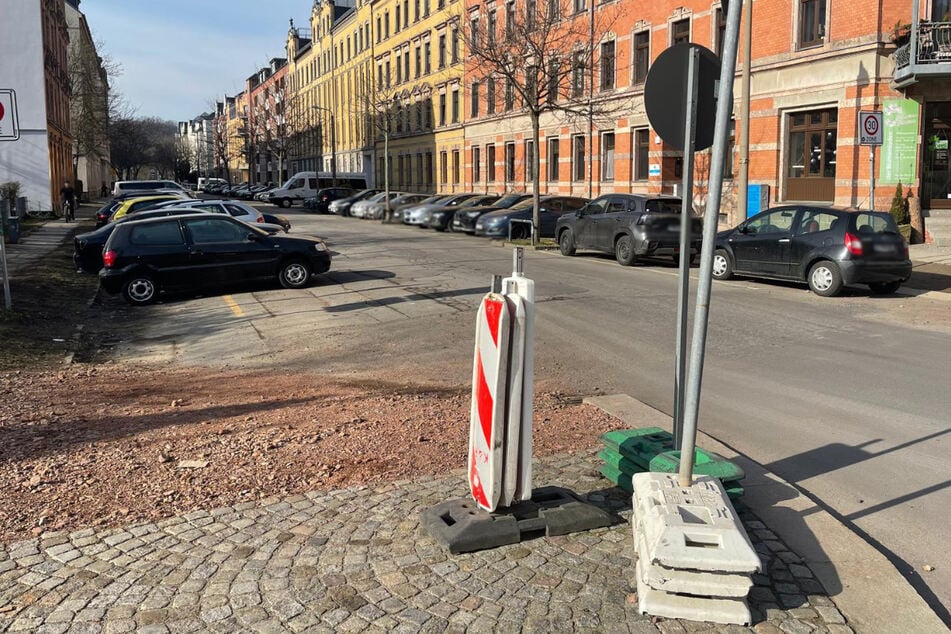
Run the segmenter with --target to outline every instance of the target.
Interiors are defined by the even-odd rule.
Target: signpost
[[[0,141],[17,141],[19,137],[19,130],[15,91],[11,89],[0,89]],[[9,311],[12,307],[12,302],[9,285],[9,278],[6,259],[4,229],[0,221],[0,265],[2,265],[2,279],[4,292],[5,308]]]
[[[874,197],[875,187],[875,147],[882,145],[883,137],[882,112],[878,111],[861,111],[859,114],[859,127],[860,145],[868,145],[870,149],[869,162],[870,160],[869,183],[869,209],[874,212],[875,206],[875,201]]]

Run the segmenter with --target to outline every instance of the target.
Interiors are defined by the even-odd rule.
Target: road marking
[[[225,302],[230,308],[234,314],[238,317],[244,317],[244,312],[240,307],[235,301],[231,295],[224,295],[223,298]]]

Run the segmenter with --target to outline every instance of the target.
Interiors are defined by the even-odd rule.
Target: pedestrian
[[[107,186],[105,182],[103,182],[101,186],[100,194],[101,198],[106,198],[108,195],[109,191]]]
[[[63,186],[60,191],[65,221],[69,222],[74,219],[76,206],[75,191],[68,180],[64,180]]]

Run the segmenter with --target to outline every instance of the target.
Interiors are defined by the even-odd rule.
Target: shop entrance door
[[[951,208],[951,161],[949,157],[951,138],[951,101],[925,104],[925,121],[923,173],[923,200],[929,209]]]

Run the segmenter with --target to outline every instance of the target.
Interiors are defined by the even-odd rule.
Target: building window
[[[492,76],[486,79],[486,88],[487,114],[494,114],[496,107],[495,80]]]
[[[728,128],[728,135],[725,160],[724,164],[723,177],[726,180],[732,180],[734,176],[734,171],[733,166],[734,160],[736,123],[735,119],[731,119]]]
[[[615,51],[615,41],[601,43],[600,58],[601,86],[602,91],[615,89],[615,70],[616,66]]]
[[[495,182],[495,145],[487,145],[487,161],[486,166],[487,182],[491,183]]]
[[[602,143],[601,154],[601,178],[605,181],[613,181],[615,176],[615,134],[612,132],[606,132],[601,134]]]
[[[444,185],[448,183],[448,156],[447,152],[443,151],[440,154],[440,183]]]
[[[376,23],[376,39],[377,43],[381,42],[382,28],[382,17],[378,15]]]
[[[446,94],[442,92],[439,96],[439,116],[438,120],[440,126],[444,126],[446,123]]]
[[[453,172],[452,180],[453,184],[460,184],[460,152],[457,150],[453,150],[452,155],[452,160],[453,164],[452,168]]]
[[[424,170],[425,183],[430,186],[433,182],[434,174],[434,169],[433,156],[432,152],[426,152],[425,157]]]
[[[573,8],[575,13],[580,13],[586,10],[586,0],[573,0]]]
[[[403,54],[404,70],[404,77],[407,82],[410,78],[410,56],[409,47],[407,46],[404,50]]]
[[[525,144],[524,154],[525,172],[525,178],[526,182],[533,182],[535,177],[535,160],[534,141],[526,141]]]
[[[480,83],[472,83],[470,90],[470,118],[478,118],[479,114],[479,101]]]
[[[546,90],[547,94],[545,95],[547,103],[553,103],[557,101],[559,96],[560,75],[561,61],[556,59],[549,62],[549,68],[547,80],[547,86]]]
[[[473,50],[479,50],[479,19],[477,16],[470,19],[470,48]]]
[[[645,81],[648,73],[650,60],[650,31],[643,31],[635,34],[634,39],[634,83],[640,83]]]
[[[716,9],[715,15],[716,23],[716,40],[714,43],[714,49],[718,57],[722,58],[723,50],[723,43],[725,38],[726,22],[726,17],[722,7]]]
[[[451,31],[450,42],[450,55],[451,63],[454,64],[459,61],[459,39],[458,28],[453,27]]]
[[[585,60],[583,51],[577,51],[572,56],[572,64],[571,87],[572,97],[578,97],[582,96],[584,92],[585,74]]]
[[[585,179],[586,157],[585,139],[584,135],[576,135],[572,137],[572,177],[574,181],[582,181]]]
[[[800,0],[799,41],[799,47],[809,47],[823,44],[824,36],[826,5],[826,0]]]
[[[384,39],[389,38],[390,32],[390,21],[389,14],[387,11],[384,15]]]
[[[561,7],[560,0],[547,0],[547,18],[550,23],[553,23],[561,19]]]
[[[495,9],[488,12],[487,27],[487,46],[491,47],[495,45],[497,22]]]
[[[547,164],[548,180],[551,182],[559,182],[560,139],[556,138],[548,139],[548,147]]]
[[[425,74],[429,74],[431,71],[431,44],[428,40],[424,44],[424,68]]]
[[[506,38],[510,39],[514,36],[515,30],[516,10],[514,2],[508,2],[506,5],[506,17],[505,34]]]
[[[415,50],[415,77],[418,78],[420,77],[422,70],[422,52],[418,43],[414,48]]]
[[[788,176],[794,178],[807,178],[812,177],[833,178],[835,174],[837,143],[837,109],[831,109],[791,114],[789,120],[788,163]]]
[[[515,179],[515,168],[516,164],[515,147],[515,142],[511,142],[505,144],[505,183],[513,183]]]
[[[444,68],[446,65],[446,55],[447,51],[446,42],[446,37],[444,34],[439,36],[438,45],[438,68]]]
[[[473,146],[472,151],[472,175],[473,183],[478,183],[481,179],[481,151],[479,146]]]
[[[398,4],[395,9],[395,23],[394,32],[397,33],[399,32],[401,23],[401,8]]]
[[[649,141],[650,143],[649,128],[634,130],[634,157],[632,173],[632,180],[648,180],[649,174]]]
[[[674,22],[671,26],[671,45],[690,42],[690,20],[688,18]]]
[[[418,22],[421,16],[420,7],[420,0],[414,0],[414,22]]]
[[[430,13],[430,0],[423,0],[424,17],[428,17]]]
[[[511,78],[506,78],[504,101],[504,107],[505,111],[511,111],[514,107],[515,94],[514,91],[514,85]]]
[[[458,89],[453,89],[451,96],[451,123],[459,123],[460,107],[459,93]]]

